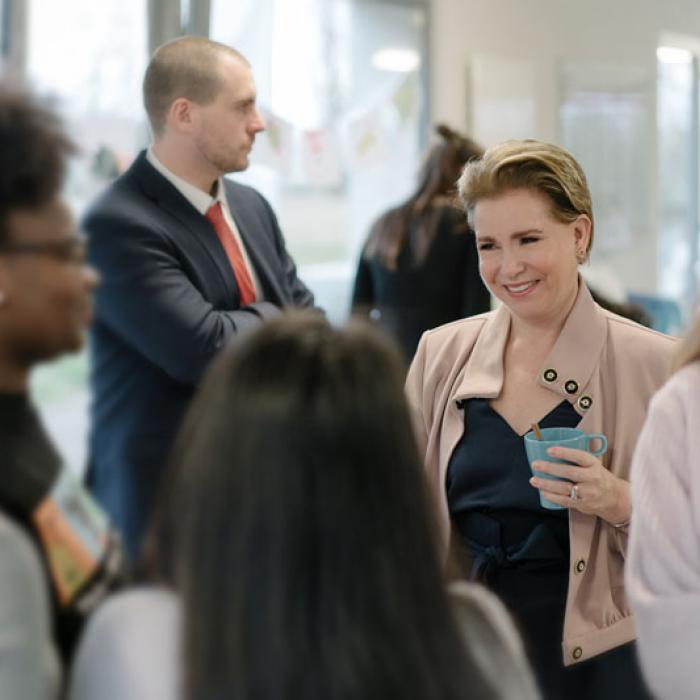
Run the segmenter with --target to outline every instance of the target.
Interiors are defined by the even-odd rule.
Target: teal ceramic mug
[[[557,480],[563,480],[558,477],[532,469],[532,463],[537,460],[573,464],[565,460],[554,458],[546,453],[549,448],[555,446],[584,450],[595,456],[602,456],[607,450],[608,445],[606,436],[600,433],[587,433],[576,428],[540,428],[542,440],[538,440],[532,431],[528,432],[524,437],[526,453],[534,476],[541,478]],[[550,501],[543,497],[540,490],[539,494],[541,506],[548,509],[563,509],[564,507]],[[597,449],[593,449],[591,444],[598,440],[601,444]]]

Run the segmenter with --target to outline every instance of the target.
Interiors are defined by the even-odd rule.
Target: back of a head
[[[436,235],[440,219],[436,212],[444,213],[446,203],[449,208],[457,204],[457,181],[465,164],[482,156],[483,150],[476,142],[441,123],[434,128],[440,139],[427,152],[419,172],[417,187],[411,196],[400,206],[392,209],[378,219],[371,231],[363,254],[369,259],[376,258],[390,270],[395,270],[400,253],[410,244],[413,250],[413,257],[417,264],[422,264]]]
[[[270,322],[234,352],[224,354],[212,370],[189,416],[181,441],[179,501],[181,505],[180,558],[176,578],[185,598],[188,697],[295,698],[488,697],[478,677],[473,678],[446,601],[426,492],[402,392],[402,370],[395,352],[369,329],[334,329],[317,316],[297,315]]]
[[[14,210],[31,210],[47,203],[59,193],[63,182],[67,157],[75,151],[74,147],[66,135],[61,121],[55,113],[26,92],[0,86],[0,245],[7,239],[7,215]]]
[[[215,98],[222,86],[219,62],[222,56],[232,56],[247,64],[246,59],[237,51],[231,47],[200,36],[183,36],[169,42],[156,49],[148,65],[143,82],[143,96],[144,104],[154,136],[158,138],[164,133],[167,113],[175,99],[183,97],[201,105],[207,104]]]
[[[513,189],[528,189],[539,193],[549,201],[552,216],[561,222],[570,223],[583,213],[591,220],[591,231],[587,252],[592,248],[594,224],[591,197],[586,178],[581,166],[571,154],[559,146],[535,140],[528,139],[507,141],[489,148],[480,159],[469,162],[465,167],[458,183],[459,194],[469,219],[478,200],[497,197]]]
[[[484,151],[476,142],[443,124],[437,124],[434,130],[440,138],[438,142],[431,147],[426,156],[422,167],[415,199],[428,201],[437,196],[452,196],[457,194],[457,181],[463,168],[468,162],[480,158]]]

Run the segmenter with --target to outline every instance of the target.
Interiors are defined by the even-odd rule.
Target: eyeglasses
[[[86,260],[86,239],[82,236],[72,236],[61,240],[30,242],[10,242],[0,245],[0,254],[15,255],[44,255],[60,261],[81,264]]]

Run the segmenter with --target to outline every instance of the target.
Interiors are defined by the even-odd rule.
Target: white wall
[[[700,2],[695,0],[479,0],[433,0],[431,28],[431,99],[433,119],[445,121],[466,130],[487,146],[504,139],[527,136],[555,142],[559,140],[560,75],[563,65],[592,66],[620,66],[622,70],[642,74],[649,99],[648,134],[639,148],[647,150],[649,201],[644,203],[646,226],[634,232],[634,240],[629,249],[608,254],[604,262],[614,269],[628,290],[654,293],[656,284],[657,196],[655,89],[656,63],[655,51],[662,34],[672,33],[700,38]],[[498,101],[503,107],[499,118]]]

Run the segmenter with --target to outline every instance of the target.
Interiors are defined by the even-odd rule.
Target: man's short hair
[[[64,179],[67,157],[76,151],[76,147],[66,134],[62,121],[54,111],[26,92],[0,85],[0,244],[8,237],[7,218],[10,212],[17,209],[32,209],[48,203],[60,192]]]
[[[230,47],[203,37],[185,36],[169,42],[156,49],[147,68],[143,83],[143,94],[144,104],[154,136],[162,135],[165,125],[167,113],[175,99],[184,97],[198,104],[206,104],[214,100],[221,87],[222,79],[219,68],[219,61],[222,55],[229,55],[247,63],[246,59],[237,51]]]

